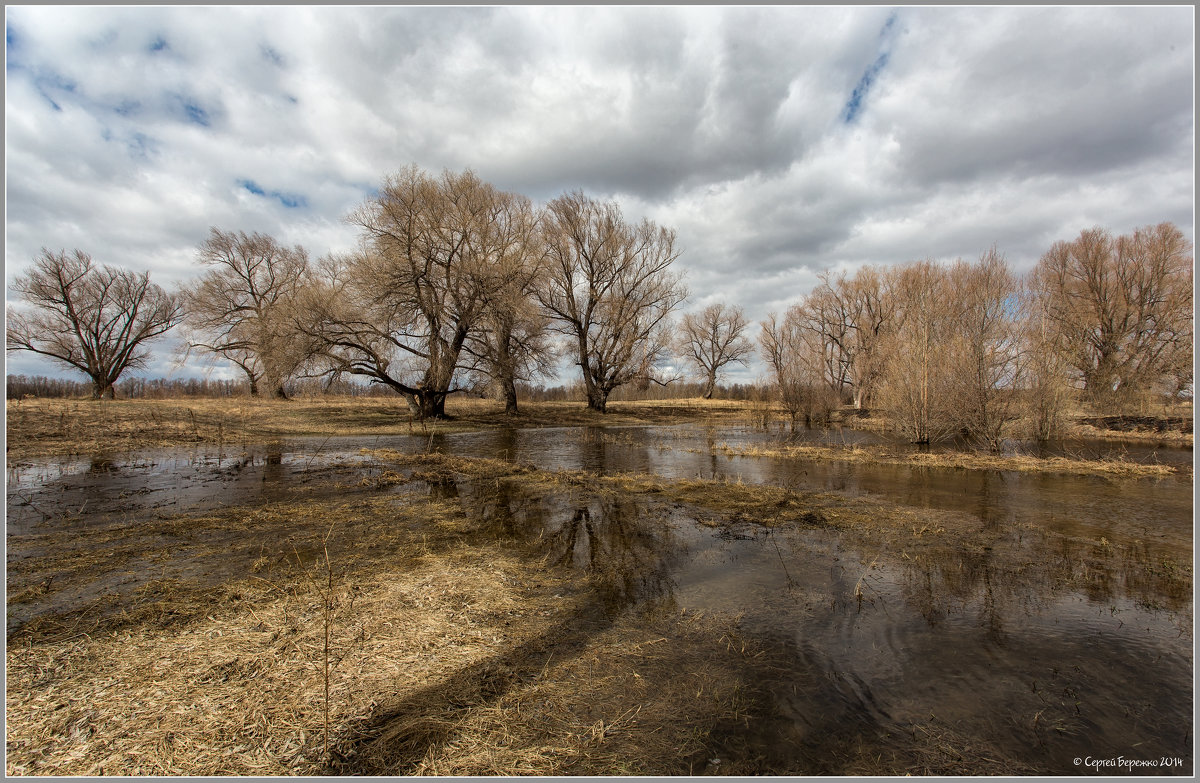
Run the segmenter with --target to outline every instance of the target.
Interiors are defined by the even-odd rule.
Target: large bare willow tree
[[[1093,400],[1104,402],[1159,387],[1176,392],[1192,383],[1193,315],[1193,248],[1176,225],[1165,223],[1140,229],[1129,235],[1115,237],[1101,228],[1085,230],[1073,242],[1057,242],[1039,261],[1033,273],[1033,287],[1042,300],[1041,310],[1064,359]]]
[[[483,320],[493,300],[506,289],[500,282],[513,257],[523,252],[521,244],[527,230],[527,203],[519,196],[499,191],[469,171],[432,176],[415,166],[387,178],[378,194],[354,211],[347,219],[363,231],[359,252],[327,260],[306,297],[305,317],[299,321],[305,332],[319,339],[330,371],[364,376],[397,390],[420,417],[444,418],[446,396],[464,389],[458,384],[468,358],[463,352],[470,337],[483,327]]]
[[[1022,415],[1014,391],[1023,378],[1021,319],[1018,296],[1018,283],[1002,254],[994,246],[972,264],[960,259],[949,268],[946,282],[949,287],[955,321],[953,332],[943,349],[945,363],[950,371],[951,405],[950,417],[973,441],[999,452],[1008,427]]]
[[[821,353],[824,374],[828,383],[841,395],[849,394],[856,409],[869,404],[882,372],[883,361],[878,348],[893,323],[895,300],[891,290],[896,276],[894,271],[881,271],[873,266],[861,267],[851,278],[844,272],[834,276],[829,273],[823,273],[818,284],[802,303],[801,321],[807,329],[815,333],[823,347]]]
[[[742,308],[716,303],[697,313],[684,314],[679,326],[678,349],[684,360],[702,377],[704,384],[703,398],[709,399],[713,396],[717,382],[724,368],[731,364],[740,363],[744,365],[753,351],[753,346],[744,335],[747,325]]]
[[[960,427],[954,409],[955,383],[953,363],[947,360],[946,348],[952,344],[958,329],[959,308],[952,295],[946,270],[934,261],[929,260],[907,264],[899,269],[893,290],[896,304],[894,313],[895,325],[883,340],[880,349],[885,358],[876,399],[888,413],[894,428],[915,443],[930,443],[949,438]]]
[[[175,326],[183,315],[178,297],[149,282],[149,272],[137,274],[127,270],[95,265],[89,255],[77,249],[71,254],[45,250],[30,271],[17,277],[12,287],[35,309],[10,313],[6,328],[6,350],[27,351],[48,357],[85,373],[93,383],[93,399],[114,398],[114,386],[124,371],[143,367],[149,354],[146,344]]]
[[[680,275],[669,268],[679,254],[675,246],[675,232],[646,220],[635,226],[626,223],[616,202],[598,202],[577,191],[555,198],[548,206],[545,221],[548,263],[547,284],[536,292],[540,301],[556,322],[556,328],[572,342],[590,408],[604,413],[610,393],[617,387],[631,383],[664,382],[655,375],[659,364],[668,357],[670,339],[665,330],[670,313],[688,296]]]
[[[197,259],[210,270],[182,290],[187,313],[184,323],[187,352],[197,350],[231,362],[246,374],[252,396],[258,396],[261,388],[278,398],[286,398],[285,383],[297,373],[314,352],[313,340],[296,329],[293,322],[298,293],[308,267],[307,253],[301,246],[286,247],[270,236],[257,233],[227,232],[212,228],[208,239],[200,245]]]

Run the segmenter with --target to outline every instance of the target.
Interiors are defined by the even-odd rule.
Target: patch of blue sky
[[[137,131],[127,132],[115,131],[106,125],[100,132],[101,137],[105,142],[124,145],[132,159],[146,161],[159,152],[158,142],[153,138],[143,133]]]
[[[77,89],[77,84],[66,77],[52,71],[41,71],[35,78],[35,82],[41,89],[52,89],[63,92],[70,93],[75,93]]]
[[[148,51],[155,53],[170,49],[170,43],[161,35],[155,38],[148,47]]]
[[[309,206],[306,197],[302,195],[289,193],[277,190],[267,190],[253,180],[247,179],[241,179],[236,182],[241,188],[254,195],[279,201],[285,207],[290,209],[303,208]]]
[[[205,127],[209,127],[211,123],[208,112],[198,105],[191,103],[185,103],[184,108],[187,118],[190,122]]]
[[[843,110],[842,119],[845,124],[851,124],[861,112],[864,100],[879,73],[887,64],[889,57],[888,52],[882,52],[863,74],[853,91]]]
[[[885,39],[894,27],[898,17],[898,13],[893,10],[889,15],[879,34],[880,39]]]
[[[147,159],[158,152],[158,144],[153,138],[139,132],[134,132],[127,138],[127,144],[131,157],[142,159]]]
[[[863,109],[863,104],[872,86],[879,74],[888,63],[890,55],[891,39],[898,17],[897,11],[892,11],[887,18],[879,33],[880,47],[881,51],[875,60],[863,73],[851,94],[843,109],[842,119],[845,124],[851,124],[860,114]]]
[[[127,98],[115,103],[100,103],[92,99],[81,90],[76,82],[57,72],[40,66],[31,66],[21,62],[10,52],[6,65],[6,70],[12,79],[26,79],[42,98],[56,111],[61,112],[66,99],[87,111],[98,115],[110,111],[122,117],[131,117],[141,112],[143,106],[140,100]],[[15,34],[10,24],[7,34],[10,40]]]
[[[173,94],[168,97],[169,102],[174,104],[174,109],[176,113],[189,123],[203,127],[211,127],[213,120],[213,112],[205,107],[193,97],[181,94]]]
[[[50,105],[56,111],[62,111],[63,98],[67,96],[76,96],[77,90],[76,83],[55,72],[42,69],[35,70],[15,61],[10,58],[6,64],[6,69],[11,78],[26,78],[34,88]]]
[[[283,57],[278,51],[271,47],[264,44],[261,48],[261,53],[264,59],[278,67],[285,67],[285,61]]]

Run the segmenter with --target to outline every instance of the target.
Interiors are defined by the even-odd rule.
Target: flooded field
[[[7,470],[9,650],[79,642],[79,632],[120,634],[153,616],[166,623],[217,622],[207,609],[169,605],[161,595],[182,593],[197,605],[257,579],[278,586],[321,558],[355,564],[363,593],[384,589],[376,572],[419,573],[441,556],[494,558],[507,589],[534,591],[537,609],[474,598],[468,627],[481,629],[477,648],[459,664],[445,651],[419,659],[439,672],[434,685],[400,687],[397,674],[383,687],[368,675],[343,683],[348,690],[371,688],[335,729],[326,768],[341,773],[391,774],[570,773],[753,774],[1191,774],[1193,731],[1192,477],[1140,479],[908,467],[722,454],[718,446],[756,446],[785,437],[748,428],[660,427],[516,429],[351,441],[339,438],[138,453],[99,461],[28,460]],[[289,761],[263,771],[310,771],[316,762],[311,724]],[[408,652],[369,652],[368,612],[355,654],[382,671]],[[38,746],[10,729],[10,772],[43,770],[21,753]],[[1191,465],[1191,451],[1145,449],[1126,458]],[[108,739],[109,770],[130,764],[119,739]],[[806,437],[837,443],[873,435],[814,431]],[[1090,763],[1120,757],[1154,763],[1122,770]],[[461,755],[475,741],[490,748],[488,765]],[[554,745],[551,735],[570,723],[578,744]],[[9,683],[10,724],[26,716]],[[10,672],[35,665],[10,651]],[[607,692],[588,695],[587,681],[610,682]],[[1060,444],[1077,453],[1097,444]]]

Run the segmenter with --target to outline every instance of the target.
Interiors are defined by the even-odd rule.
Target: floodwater
[[[749,745],[782,770],[835,773],[827,749],[853,735],[882,748],[902,749],[913,726],[941,725],[985,756],[989,750],[1059,775],[1095,772],[1074,763],[1074,758],[1180,759],[1179,766],[1157,765],[1156,773],[1183,773],[1191,768],[1191,620],[1188,600],[1138,589],[1131,573],[1114,573],[1082,593],[1070,586],[1081,553],[1061,545],[1048,560],[1027,554],[1051,543],[1033,530],[1013,531],[979,553],[946,549],[907,563],[844,540],[827,530],[770,530],[746,522],[714,529],[696,524],[687,514],[655,514],[632,499],[529,498],[516,489],[503,496],[459,488],[464,503],[476,503],[493,534],[543,541],[553,563],[572,564],[597,576],[612,610],[659,605],[667,610],[740,614],[742,632],[765,642],[783,666],[762,672],[775,704],[756,724],[728,727],[725,740],[731,753]],[[1150,606],[1155,599],[1172,603],[1173,611]]]
[[[516,483],[438,487],[480,519],[480,536],[539,543],[554,564],[575,569],[600,586],[606,611],[727,612],[741,617],[740,629],[770,649],[775,665],[760,674],[772,702],[756,722],[726,728],[719,738],[728,754],[750,747],[781,770],[830,773],[828,748],[853,735],[886,751],[935,726],[986,756],[989,751],[1051,774],[1191,774],[1193,713],[1192,594],[1154,576],[1164,562],[1192,563],[1192,474],[1166,479],[1129,479],[905,467],[714,454],[714,448],[771,445],[786,436],[746,429],[684,426],[507,430],[361,441],[341,439],[195,451],[146,452],[108,462],[40,461],[8,469],[8,558],[36,557],[39,532],[59,525],[116,526],[133,517],[269,502],[307,484],[380,469],[360,447],[506,459],[543,468],[739,481],[881,499],[901,506],[967,515],[987,544],[950,540],[915,557],[830,529],[769,529],[748,520],[711,526],[685,508],[651,507],[636,498],[616,499],[573,493],[533,498]],[[1141,449],[1130,458],[1190,465],[1191,449]],[[878,436],[824,431],[799,436],[831,443],[868,441]],[[1154,762],[1152,766],[1129,768],[1087,766],[1118,757]],[[1087,453],[1100,445],[1078,443],[1059,446],[1068,453]],[[1097,565],[1096,552],[1124,552]]]

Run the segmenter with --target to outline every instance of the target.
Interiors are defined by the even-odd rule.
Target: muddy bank
[[[557,433],[536,437],[468,434],[399,451],[256,452],[231,462],[144,456],[141,462],[10,478],[8,772],[44,774],[699,774],[1083,774],[1074,756],[1179,757],[1184,766],[1155,772],[1191,772],[1191,659],[1190,519],[1170,505],[1175,492],[1124,480],[1112,494],[1159,516],[1159,539],[1118,523],[1043,524],[1010,499],[888,499],[885,492],[809,487],[779,466],[742,481],[751,461],[696,454],[623,432]],[[508,459],[415,453],[470,444]],[[1088,484],[1050,510],[1052,516],[1097,485]],[[330,692],[326,753],[324,675],[328,663]]]

